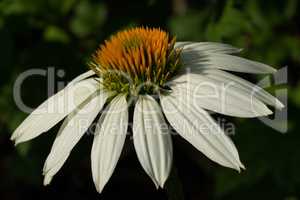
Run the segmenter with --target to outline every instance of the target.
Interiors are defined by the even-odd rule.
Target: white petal
[[[92,70],[90,70],[78,76],[69,83],[69,84],[73,84],[83,80],[90,77],[91,76],[95,75],[95,72]]]
[[[176,84],[171,87],[174,96],[184,101],[191,99],[194,105],[194,106],[203,108],[219,113],[226,115],[238,117],[253,117],[264,116],[272,114],[272,110],[269,110],[267,106],[255,97],[248,93],[238,88],[232,87],[232,85],[214,80],[199,74],[185,74],[172,81]]]
[[[80,109],[72,112],[65,120],[59,131],[57,136],[55,140],[50,153],[47,158],[44,166],[43,173],[45,176],[44,183],[49,184],[52,178],[59,170],[62,166],[66,159],[67,159],[73,148],[78,142],[86,131],[87,131],[89,127],[100,111],[105,103],[107,98],[108,98],[108,94],[102,91],[95,98],[94,96],[89,98],[89,102],[84,104],[80,106]]]
[[[50,170],[46,172],[48,173],[43,173],[44,177],[43,185],[45,185],[43,186],[49,185],[52,180],[54,175],[59,171],[67,159],[67,157],[66,157],[62,160],[58,160],[60,161],[56,163],[53,167],[54,168],[48,169]]]
[[[43,103],[27,117],[15,131],[10,139],[15,140],[16,144],[22,142],[32,139],[38,136],[42,133],[47,131],[60,121],[93,94],[100,88],[99,82],[92,78],[73,84],[68,86],[54,95],[52,96]]]
[[[176,42],[174,47],[177,48],[182,48],[187,45],[194,43],[190,41],[185,41],[183,42]]]
[[[161,111],[160,107],[156,101],[152,97],[147,95],[148,96],[140,96],[136,104],[134,112],[133,125],[133,138],[134,144],[138,158],[141,164],[146,172],[150,177],[153,181],[157,187],[163,187],[165,182],[169,175],[171,169],[172,163],[172,156],[173,152],[172,145],[171,136],[168,130],[168,127],[165,121]]]
[[[240,168],[245,168],[240,161],[238,153],[235,147],[228,137],[224,133],[220,128],[209,115],[207,112],[201,109],[194,107],[191,101],[184,102],[171,95],[165,96],[161,96],[161,102],[165,116],[169,122],[180,135],[189,142],[196,148],[212,160],[218,163],[223,166],[229,167],[240,171]]]
[[[248,73],[255,73],[259,74],[264,73],[275,73],[276,69],[262,63],[245,59],[240,57],[225,54],[217,53],[211,53],[195,52],[191,53],[187,52],[186,54],[183,50],[182,55],[182,57],[184,65],[192,70],[211,69],[221,69],[231,71],[241,72]]]
[[[114,98],[111,102],[106,112],[102,114],[99,120],[99,123],[96,129],[92,148],[91,157],[91,163],[93,179],[97,190],[100,193],[108,181],[112,174],[116,166],[117,162],[119,158],[124,144],[127,132],[128,120],[128,110],[127,106],[126,97],[121,95]]]
[[[244,91],[249,94],[252,94],[258,99],[269,105],[273,106],[278,109],[282,109],[284,106],[279,100],[258,86],[253,84],[250,82],[246,80],[229,73],[221,70],[204,70],[200,73],[212,79],[222,82],[226,84],[230,84],[235,88],[240,89]]]
[[[186,54],[198,52],[201,53],[215,53],[232,54],[241,52],[241,48],[237,48],[227,44],[212,42],[194,42],[190,43],[180,43],[175,46],[183,48],[183,52]]]

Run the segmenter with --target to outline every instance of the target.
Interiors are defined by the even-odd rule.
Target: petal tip
[[[100,183],[96,184],[96,191],[100,194],[101,194],[103,190],[105,185]]]
[[[158,190],[160,188],[160,184],[155,181],[154,182],[156,190]]]
[[[246,168],[243,163],[242,163],[239,159],[237,164],[236,162],[237,165],[233,167],[236,171],[237,170],[238,173],[242,173],[242,171],[246,170]]]
[[[270,72],[273,74],[277,72],[278,70],[272,67],[271,66]]]
[[[166,181],[165,179],[164,181],[162,181],[159,183],[159,187],[163,189],[165,185]]]
[[[14,146],[20,145],[18,144],[28,141],[26,140],[21,137],[18,137],[13,139],[14,143]]]
[[[272,112],[265,104],[264,108],[262,108],[262,109],[258,111],[259,110],[254,111],[254,115],[256,115],[253,117],[259,117],[268,116],[273,114],[273,110]]]
[[[46,186],[48,186],[50,183],[53,177],[46,174],[45,173],[44,178],[43,185]]]
[[[285,106],[282,102],[277,99],[276,100],[275,107],[279,109],[279,110],[283,110],[281,109],[285,108]]]
[[[21,143],[18,139],[14,139],[13,142],[14,140],[14,145],[15,147]]]
[[[240,169],[244,170],[246,170],[246,168],[243,163],[240,162]],[[241,171],[242,170],[240,170],[240,171]]]
[[[16,141],[18,138],[19,137],[21,136],[20,132],[16,129],[12,134],[10,138],[11,141]]]
[[[274,112],[269,109],[268,108],[265,112],[265,114],[266,116],[270,115],[274,114],[272,113]]]
[[[15,134],[12,134],[10,138],[11,141],[14,141],[16,137]]]

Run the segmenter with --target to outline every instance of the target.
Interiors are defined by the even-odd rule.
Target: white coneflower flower
[[[140,163],[157,187],[163,187],[171,169],[173,151],[170,130],[167,126],[167,122],[185,139],[210,159],[223,166],[239,170],[244,167],[240,160],[236,148],[233,143],[207,112],[211,111],[231,116],[244,117],[255,117],[268,115],[272,113],[266,105],[273,106],[280,109],[284,106],[274,97],[251,83],[225,71],[230,71],[252,73],[273,73],[277,70],[263,64],[231,55],[241,51],[229,45],[209,42],[176,42],[175,38],[160,29],[140,28],[134,28],[119,32],[108,40],[94,53],[91,65],[91,70],[77,77],[62,90],[47,100],[28,116],[20,126],[13,132],[12,138],[17,144],[34,138],[47,131],[61,120],[65,118],[45,163],[43,171],[45,185],[49,184],[52,178],[63,165],[73,148],[87,130],[99,113],[104,109],[97,123],[91,154],[91,163],[93,179],[98,192],[102,191],[112,174],[119,158],[126,138],[128,123],[128,104],[134,104],[133,123],[133,143]],[[154,98],[154,94],[158,94],[158,98]],[[186,68],[191,70],[186,74]]]

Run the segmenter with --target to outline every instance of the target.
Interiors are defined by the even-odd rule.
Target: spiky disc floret
[[[163,87],[166,82],[174,75],[180,66],[180,49],[175,49],[174,47],[176,39],[160,29],[156,28],[134,28],[119,32],[106,41],[95,53],[90,67],[102,78],[104,86],[108,89],[120,92],[143,93],[152,93],[155,88]]]

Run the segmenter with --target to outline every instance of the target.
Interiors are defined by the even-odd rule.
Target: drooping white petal
[[[237,88],[244,91],[249,94],[253,94],[253,96],[267,104],[273,106],[278,109],[282,109],[284,106],[279,100],[258,86],[253,84],[250,82],[246,80],[229,73],[221,70],[202,70],[201,74],[202,74],[210,78],[224,83],[225,84],[230,84],[232,87]]]
[[[83,80],[90,77],[91,76],[95,75],[95,72],[92,70],[90,70],[78,76],[69,83],[69,84],[73,84]]]
[[[265,64],[254,61],[248,60],[247,59],[231,55],[218,53],[205,53],[202,51],[197,51],[199,52],[194,51],[193,53],[183,51],[182,52],[182,57],[185,68],[189,68],[193,71],[194,70],[209,69],[221,69],[231,71],[241,72],[248,73],[255,73],[259,74],[270,73],[275,73],[276,71],[277,70]]]
[[[232,87],[231,84],[221,82],[199,74],[185,74],[173,80],[173,84],[171,87],[173,95],[182,100],[186,101],[191,99],[194,105],[198,107],[204,108],[212,111],[226,115],[238,117],[253,117],[264,116],[272,114],[272,111],[263,103],[250,93],[246,93],[243,89]]]
[[[44,177],[43,184],[45,186],[50,184],[54,176],[61,168],[67,159],[67,157],[63,157],[65,158],[63,160],[59,160],[54,166],[45,173],[45,172],[43,173]]]
[[[185,54],[201,52],[206,53],[216,53],[231,54],[238,53],[242,50],[239,48],[237,48],[230,45],[221,43],[213,42],[179,42],[178,44],[177,42],[175,48],[182,48]]]
[[[144,96],[140,96],[135,106],[133,122],[133,138],[134,144],[138,158],[143,168],[153,181],[157,187],[163,187],[165,182],[169,175],[171,169],[172,163],[172,155],[173,151],[172,146],[171,135],[169,134],[168,127],[165,121],[161,111],[160,107],[156,101],[152,97],[147,95],[142,95]]]
[[[44,165],[43,173],[45,176],[44,183],[49,184],[52,178],[59,170],[62,166],[66,159],[67,159],[73,148],[78,142],[86,131],[87,131],[93,121],[102,108],[105,103],[108,96],[107,92],[102,91],[95,96],[89,97],[88,102],[81,105],[79,109],[72,112],[65,120],[59,131],[57,136],[55,140],[50,153],[48,156]]]
[[[91,163],[93,179],[97,190],[100,193],[108,181],[112,174],[116,166],[117,162],[119,158],[124,144],[126,136],[128,123],[128,110],[127,106],[126,97],[121,95],[114,98],[111,102],[106,112],[101,115],[98,125],[96,129],[91,153]]]
[[[38,136],[42,133],[47,131],[60,121],[93,94],[101,88],[97,80],[90,78],[70,85],[65,88],[49,98],[44,102],[25,119],[21,124],[14,132],[11,138],[13,140],[15,140],[16,144],[22,142],[27,141],[34,138]]]
[[[240,161],[239,156],[237,150],[228,136],[226,136],[219,126],[210,116],[207,112],[200,108],[196,108],[191,100],[183,101],[171,95],[161,95],[161,102],[164,113],[167,119],[174,129],[185,139],[189,142],[196,148],[209,158],[223,166],[232,168],[240,171],[240,168],[244,168],[243,164]]]

